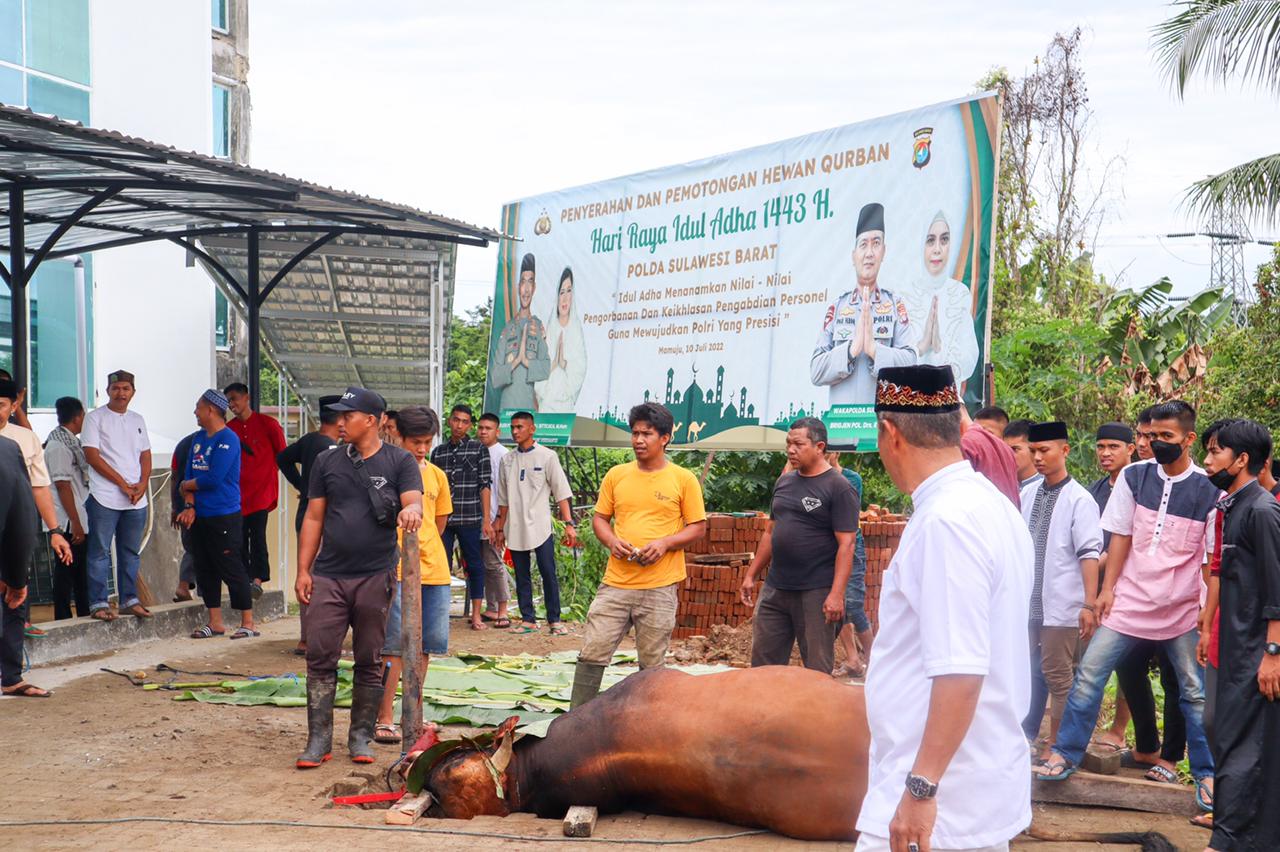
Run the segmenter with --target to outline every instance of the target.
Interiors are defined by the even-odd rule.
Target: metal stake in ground
[[[414,534],[402,534],[401,578],[400,591],[401,597],[402,703],[401,726],[403,748],[407,749],[415,743],[421,734],[423,724],[421,702],[422,684],[418,669],[422,651],[421,595],[418,535]]]

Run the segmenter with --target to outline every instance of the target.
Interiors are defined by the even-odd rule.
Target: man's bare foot
[[[1114,731],[1108,730],[1098,735],[1094,738],[1094,742],[1107,745],[1117,749],[1122,749],[1126,747],[1127,743],[1124,735]]]

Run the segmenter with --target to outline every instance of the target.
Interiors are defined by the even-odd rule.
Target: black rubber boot
[[[351,712],[351,719],[348,738],[348,750],[353,763],[369,764],[376,760],[371,744],[375,731],[376,718],[383,691],[381,686],[355,686],[353,690]]]
[[[333,711],[336,689],[336,682],[323,683],[308,679],[307,684],[307,709],[309,738],[306,749],[296,760],[296,768],[301,769],[314,768],[331,759],[333,724]]]
[[[592,663],[580,662],[576,663],[571,696],[571,710],[583,705],[596,697],[599,691],[606,666]]]

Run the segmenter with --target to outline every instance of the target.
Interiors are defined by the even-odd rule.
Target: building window
[[[21,71],[5,66],[0,66],[0,103],[12,106],[25,106],[25,99],[23,91],[23,75]]]
[[[220,288],[215,287],[215,347],[219,350],[229,350],[229,330],[228,321],[229,311],[228,300]]]
[[[18,65],[22,64],[22,4],[23,0],[0,0],[0,61],[9,62]]]
[[[87,0],[25,0],[25,65],[29,68],[73,82],[85,85],[90,85],[89,13]]]
[[[28,73],[27,78],[27,105],[35,112],[53,114],[63,119],[75,121],[87,125],[89,121],[90,93],[86,90],[67,85]]]
[[[58,260],[43,262],[28,285],[31,333],[30,348],[31,381],[30,404],[33,408],[51,408],[60,396],[79,396],[75,276],[74,261]],[[84,296],[85,323],[89,326],[92,308],[92,291],[89,272],[90,258],[86,257]],[[92,351],[86,351],[86,376],[92,376]],[[90,346],[92,336],[86,335]]]
[[[212,151],[214,156],[221,157],[230,157],[230,88],[214,83],[213,88],[212,106],[213,114],[213,130]]]
[[[221,32],[228,32],[228,0],[211,0],[212,12],[212,28]]]

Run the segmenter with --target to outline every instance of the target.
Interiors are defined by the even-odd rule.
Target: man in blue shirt
[[[229,638],[236,639],[260,636],[254,627],[251,588],[241,552],[242,530],[240,479],[241,448],[238,437],[226,424],[227,398],[216,389],[208,389],[197,402],[194,414],[201,429],[193,438],[180,489],[184,503],[176,520],[191,531],[198,590],[209,612],[209,622],[191,633],[192,638],[202,639],[225,634],[221,611],[221,587],[227,584],[232,608],[241,610],[241,625]]]

